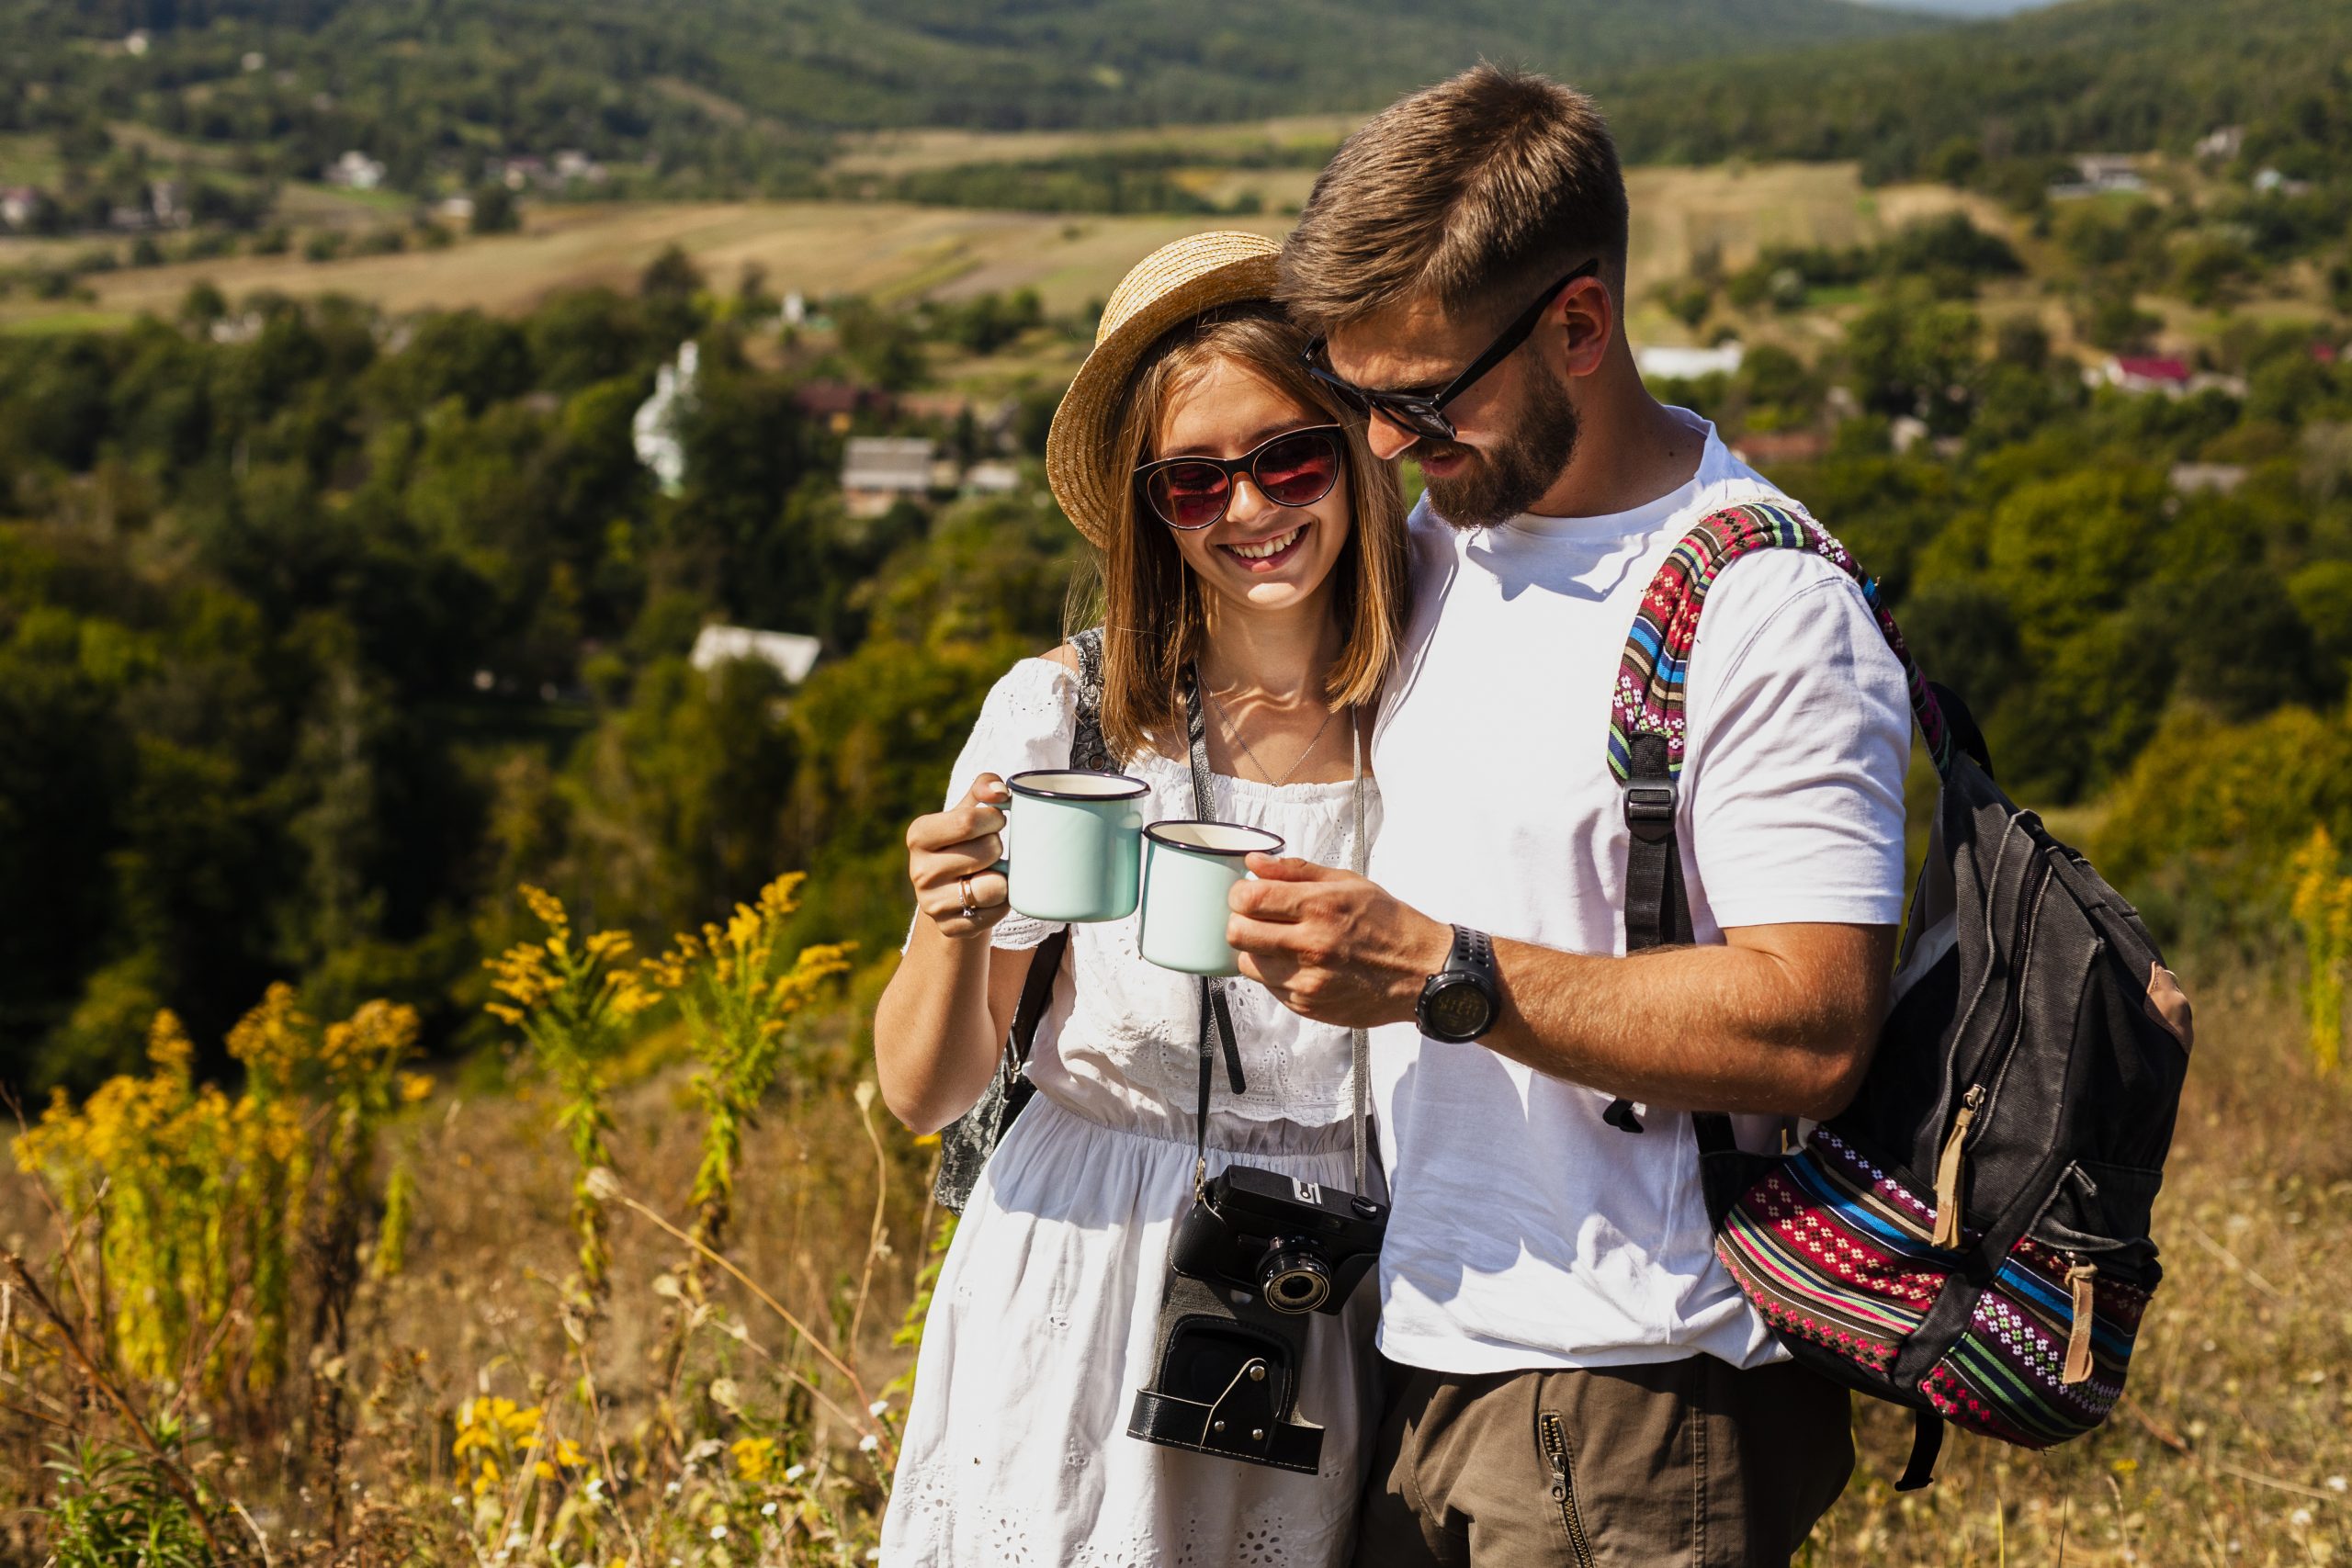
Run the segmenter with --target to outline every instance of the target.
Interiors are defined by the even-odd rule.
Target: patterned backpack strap
[[[1707,593],[1723,569],[1744,555],[1767,548],[1798,548],[1821,556],[1859,582],[1885,640],[1904,668],[1913,714],[1940,777],[1949,772],[1954,749],[1940,708],[1879,594],[1839,542],[1792,502],[1779,501],[1738,505],[1712,513],[1696,523],[1657,571],[1639,604],[1612,693],[1609,743],[1611,772],[1624,789],[1629,843],[1624,933],[1627,953],[1694,940],[1677,840],[1678,784],[1686,753],[1686,676]],[[1702,1153],[1732,1148],[1728,1119],[1702,1114],[1693,1118]],[[1619,1098],[1603,1113],[1607,1122],[1631,1134],[1643,1131],[1632,1102]],[[1710,1190],[1710,1210],[1719,1213],[1733,1194]]]
[[[1080,631],[1070,640],[1080,664],[1076,706],[1076,724],[1069,766],[1078,769],[1108,772],[1116,770],[1099,724],[1102,692],[1102,628],[1099,626]]]
[[[1860,584],[1885,640],[1904,668],[1913,715],[1940,777],[1950,771],[1953,750],[1948,726],[1893,616],[1880,601],[1876,581],[1864,576],[1842,544],[1792,502],[1748,503],[1714,513],[1697,523],[1655,574],[1638,608],[1612,695],[1610,742],[1611,770],[1622,784],[1631,782],[1635,738],[1653,735],[1663,739],[1665,776],[1679,779],[1685,750],[1685,687],[1689,661],[1707,593],[1723,568],[1744,555],[1764,548],[1804,548],[1826,559]]]

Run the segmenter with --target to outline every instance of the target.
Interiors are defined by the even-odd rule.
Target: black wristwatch
[[[1415,1010],[1419,1026],[1425,1036],[1444,1043],[1464,1043],[1477,1039],[1491,1028],[1500,1011],[1499,987],[1491,942],[1487,934],[1455,924],[1453,942],[1443,967],[1425,981]]]

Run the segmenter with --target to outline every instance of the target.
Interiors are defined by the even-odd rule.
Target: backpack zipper
[[[2069,1264],[2065,1278],[2071,1292],[2071,1319],[2062,1378],[2064,1385],[2074,1386],[2088,1381],[2093,1370],[2091,1341],[2096,1303],[2095,1287],[2098,1267],[2071,1252],[2064,1255]]]
[[[1551,1495],[1557,1505],[1574,1557],[1580,1568],[1592,1568],[1594,1561],[1578,1506],[1574,1487],[1572,1457],[1560,1415],[1545,1411],[1539,1419],[1542,1444],[1552,1472]]]
[[[1961,1235],[1961,1205],[1959,1196],[1964,1154],[1964,1141],[1987,1092],[1981,1083],[1967,1089],[1962,1107],[1956,1114],[1939,1157],[1935,1184],[1935,1219],[1929,1245],[1945,1250],[1958,1247]]]
[[[1960,1195],[1966,1148],[1980,1134],[1976,1125],[2002,1086],[2025,1024],[2024,1008],[2018,998],[2030,976],[2039,919],[2053,874],[2045,860],[2020,918],[2017,946],[2018,978],[2004,1000],[2004,1019],[1995,1033],[1999,1044],[1977,1062],[1978,1080],[1968,1088],[1939,1152],[1935,1180],[1936,1213],[1929,1245],[1943,1249],[1957,1249],[1962,1240],[1962,1203]],[[1989,1087],[1982,1076],[1990,1070]]]

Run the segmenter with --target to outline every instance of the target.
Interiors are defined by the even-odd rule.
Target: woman
[[[1370,1337],[1377,1292],[1363,1288],[1341,1315],[1312,1315],[1297,1416],[1326,1427],[1319,1473],[1306,1474],[1147,1443],[1125,1435],[1135,1392],[1149,1382],[1171,1230],[1193,1201],[1199,982],[1142,960],[1133,918],[1075,927],[1026,1070],[1038,1091],[988,1162],[944,1265],[928,1321],[882,1552],[886,1565],[1339,1563],[1346,1557],[1372,1425]],[[1056,414],[1047,472],[1063,510],[1101,553],[1106,604],[1097,712],[1110,766],[1148,784],[1143,820],[1209,817],[1270,829],[1300,858],[1351,864],[1358,799],[1376,823],[1377,797],[1353,781],[1359,743],[1399,637],[1404,609],[1404,514],[1394,475],[1302,368],[1303,336],[1272,304],[1275,246],[1261,237],[1227,232],[1177,241],[1137,265],[1107,305],[1096,344]],[[907,836],[919,917],[876,1018],[877,1072],[886,1101],[914,1130],[933,1131],[970,1108],[990,1079],[1035,948],[1052,928],[1008,912],[998,832],[1009,774],[1069,765],[1080,662],[1069,646],[1017,664],[994,687],[952,777],[948,810],[916,819]],[[1235,1096],[1220,1072],[1207,1133],[1210,1174],[1235,1160],[1336,1189],[1352,1190],[1349,1036],[1289,1014],[1254,984],[1227,981],[1247,1089]],[[1185,687],[1198,669],[1211,798],[1196,811],[1188,759]]]

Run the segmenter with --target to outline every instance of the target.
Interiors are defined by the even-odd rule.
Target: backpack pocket
[[[1956,1425],[2018,1445],[2041,1450],[2075,1437],[2103,1422],[2120,1394],[2142,1315],[2161,1275],[2154,1245],[2145,1235],[2149,1210],[2162,1177],[2156,1171],[2077,1160],[2064,1169],[2040,1213],[2003,1260],[1951,1348],[1921,1380],[1920,1390],[1939,1413]]]
[[[1924,1323],[1947,1284],[1957,1258],[1929,1241],[1934,1212],[1928,1198],[1825,1127],[1815,1127],[1802,1153],[1773,1162],[1769,1173],[1740,1194],[1717,1229],[1716,1251],[1740,1288],[1799,1359],[1852,1387],[1917,1404],[1891,1377],[1895,1358]]]

